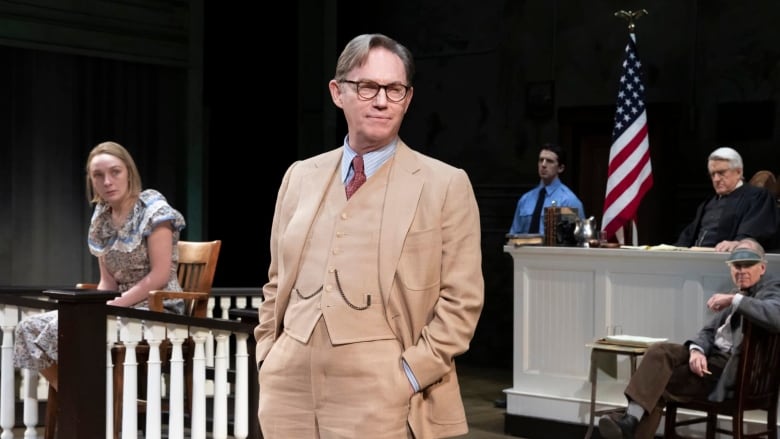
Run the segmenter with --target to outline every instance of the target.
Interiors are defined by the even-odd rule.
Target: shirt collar
[[[540,182],[539,188],[545,188],[545,189],[548,194],[551,193],[557,189],[563,184],[557,176],[549,185],[545,186],[543,182]]]
[[[397,148],[398,137],[390,143],[376,150],[370,152],[363,155],[364,163],[364,170],[366,177],[370,177],[388,160],[392,157]],[[345,136],[343,152],[341,163],[341,176],[342,182],[346,182],[348,178],[353,172],[351,168],[352,159],[358,154],[349,146],[348,137]]]

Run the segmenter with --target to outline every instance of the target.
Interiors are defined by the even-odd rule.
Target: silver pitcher
[[[595,237],[597,228],[595,218],[596,217],[592,216],[586,219],[578,219],[575,226],[574,232],[574,236],[579,247],[589,247],[589,241]]]

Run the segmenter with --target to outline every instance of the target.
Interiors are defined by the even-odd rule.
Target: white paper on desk
[[[623,343],[627,345],[647,346],[654,343],[660,342],[664,342],[668,340],[667,338],[657,338],[641,336],[622,334],[619,335],[610,335],[605,337],[605,341],[606,340],[613,343]]]
[[[654,251],[680,251],[689,250],[689,247],[682,247],[666,244],[660,244],[656,245],[643,245],[639,246],[625,245],[621,245],[620,248],[625,249],[645,250]]]

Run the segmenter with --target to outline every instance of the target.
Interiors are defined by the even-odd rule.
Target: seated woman
[[[88,157],[86,167],[86,183],[87,197],[95,206],[88,233],[88,250],[98,258],[100,273],[98,289],[121,292],[121,296],[109,301],[109,305],[131,307],[146,307],[150,290],[182,291],[177,276],[178,255],[176,250],[180,232],[186,226],[182,214],[169,205],[162,193],[152,189],[142,190],[140,175],[132,157],[125,148],[115,142],[104,142],[93,148]],[[57,348],[58,328],[57,310],[28,317],[19,322],[15,332],[14,367],[38,371],[57,390]],[[165,301],[164,307],[170,312],[183,314],[183,300]]]

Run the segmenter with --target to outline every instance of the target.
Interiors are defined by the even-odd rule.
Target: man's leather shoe
[[[599,432],[601,436],[606,439],[633,439],[635,436],[635,432],[639,421],[636,417],[626,414],[621,415],[616,415],[602,416],[599,421]]]

